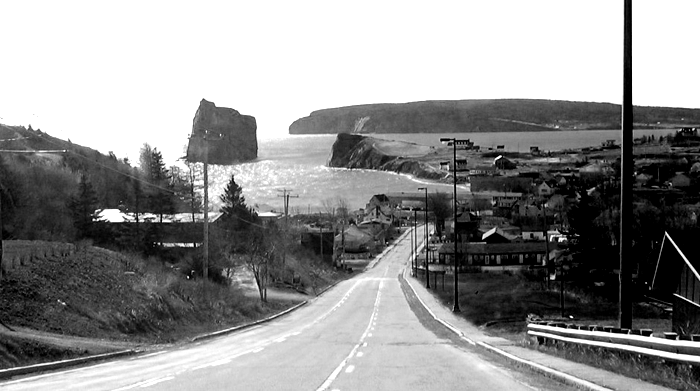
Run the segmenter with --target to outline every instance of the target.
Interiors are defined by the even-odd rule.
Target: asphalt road
[[[175,348],[74,369],[25,377],[0,383],[2,390],[342,390],[504,390],[561,389],[567,387],[535,374],[511,369],[460,340],[431,318],[418,302],[403,276],[410,249],[410,241],[407,236],[370,269],[338,285],[300,309],[278,319],[233,334]]]

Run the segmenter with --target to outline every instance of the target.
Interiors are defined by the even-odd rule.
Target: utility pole
[[[546,214],[546,210],[545,203],[546,202],[542,201],[543,223],[544,227],[543,230],[545,242],[545,261],[547,280],[547,288],[549,291],[550,285],[550,266],[549,253],[548,236],[548,232]]]
[[[4,187],[0,182],[0,284],[2,283],[4,266],[3,265],[4,242],[2,234],[3,233],[2,214],[2,193],[4,189]]]
[[[425,194],[425,206],[424,213],[425,219],[424,223],[425,241],[424,247],[425,249],[425,262],[426,284],[426,289],[430,289],[429,270],[429,246],[428,223],[428,191],[427,187],[418,188],[419,191],[424,190]]]
[[[203,257],[203,284],[206,293],[206,286],[208,279],[209,249],[209,225],[208,212],[209,208],[208,187],[208,165],[209,141],[215,141],[220,140],[223,136],[221,133],[206,129],[204,129],[203,134],[204,146],[205,150],[203,162],[204,200],[203,217],[204,217],[203,226],[203,243],[202,247]]]
[[[285,221],[285,227],[283,245],[282,264],[284,265],[286,262],[286,241],[289,228],[288,220],[289,198],[298,198],[298,195],[290,195],[291,189],[282,188],[277,190],[278,192],[282,192],[282,194],[277,196],[283,198],[284,205]]]
[[[620,263],[619,286],[619,328],[632,329],[631,269],[630,265],[633,258],[631,253],[632,209],[632,176],[634,171],[633,148],[633,129],[632,125],[633,117],[632,92],[632,0],[624,0],[624,7],[623,82],[622,129],[621,164],[621,190],[620,213]]]
[[[413,223],[411,223],[410,226],[409,230],[411,247],[410,257],[411,259],[411,272],[413,275],[413,246]],[[409,215],[409,222],[410,220],[410,213]]]
[[[414,224],[413,235],[415,235],[414,244],[414,248],[413,252],[414,256],[414,277],[417,278],[417,247],[418,243],[417,222],[417,210],[415,209],[413,210],[414,214]]]

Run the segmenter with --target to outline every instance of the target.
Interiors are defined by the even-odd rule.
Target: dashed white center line
[[[114,391],[123,391],[132,389],[137,388],[145,388],[162,382],[174,379],[173,375],[160,378],[152,379],[140,382],[113,390]]]
[[[263,348],[265,347],[260,347],[254,350],[252,350],[252,353],[257,353],[265,349]]]
[[[357,352],[356,357],[361,357],[365,354],[363,352]]]
[[[349,354],[336,368],[324,382],[316,391],[326,391],[345,367],[345,373],[351,373],[355,368],[354,364],[346,366],[349,360],[356,355],[360,346],[366,347],[368,343],[363,340],[373,335],[369,332],[372,326],[373,321],[380,303],[381,291],[383,287],[383,281],[380,281],[379,288],[374,304],[374,308],[366,329],[360,339],[359,343],[353,347]]]
[[[366,342],[365,341],[362,345],[362,347],[367,347],[368,343]]]

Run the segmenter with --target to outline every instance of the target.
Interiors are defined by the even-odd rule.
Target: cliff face
[[[187,152],[187,161],[202,162],[206,160],[212,164],[228,165],[251,160],[257,158],[257,137],[256,133],[257,127],[255,118],[247,115],[242,115],[234,109],[222,107],[216,107],[214,103],[202,99],[193,120],[192,134],[189,141]]]
[[[386,148],[387,142],[366,136],[340,133],[337,138],[332,148],[330,157],[327,163],[329,167],[355,168],[380,170],[408,174],[421,178],[430,179],[440,179],[446,176],[443,172],[422,161],[419,156],[408,156],[399,152],[403,149],[408,151],[416,149],[416,144],[392,141],[391,148]],[[386,149],[394,151],[387,154]]]
[[[494,100],[427,101],[398,104],[376,104],[353,106],[314,111],[308,116],[297,120],[289,126],[289,134],[361,133],[440,133],[533,131],[579,129],[619,129],[621,121],[621,109],[619,105],[607,103],[578,102],[545,100],[505,99]],[[635,106],[635,126],[640,127],[682,123],[700,123],[700,109],[645,107]]]

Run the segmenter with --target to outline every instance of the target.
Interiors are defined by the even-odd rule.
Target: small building
[[[469,170],[469,175],[472,176],[476,176],[495,175],[497,171],[495,166],[485,165],[479,165]]]
[[[551,196],[554,192],[554,188],[551,186],[545,181],[544,180],[541,184],[536,187],[536,192],[538,196],[542,197],[546,197]]]
[[[530,153],[533,155],[540,155],[541,153],[538,146],[530,146]]]
[[[482,234],[481,239],[482,242],[491,244],[498,243],[509,243],[515,238],[511,236],[498,227],[494,227]]]
[[[681,172],[677,172],[673,177],[666,181],[666,183],[669,187],[678,188],[685,188],[691,186],[691,178],[687,175]]]
[[[699,233],[687,234],[677,234],[673,237],[666,231],[663,238],[651,287],[655,295],[662,295],[662,299],[668,301],[667,296],[671,298],[673,303],[672,330],[680,335],[700,334],[700,272],[700,255],[695,244]]]
[[[615,170],[611,165],[602,163],[591,163],[579,168],[579,175],[602,175],[607,176],[615,174]]]
[[[365,208],[365,214],[373,213],[377,208],[384,210],[388,210],[392,207],[390,198],[383,194],[378,194],[372,196]]]
[[[608,140],[603,141],[601,145],[604,148],[608,148],[608,149],[612,148],[616,148],[618,147],[616,144],[616,140],[612,139],[608,139]]]
[[[263,224],[269,224],[272,222],[276,221],[282,217],[284,215],[281,213],[276,212],[272,211],[268,211],[270,212],[260,212],[257,214]]]
[[[97,211],[99,216],[99,220],[105,222],[112,229],[119,230],[132,228],[139,224],[157,224],[158,234],[153,238],[154,242],[153,245],[164,247],[198,247],[203,241],[204,213],[185,213],[167,214],[139,213],[139,214],[123,212],[118,209],[102,209]],[[221,211],[214,213],[208,213],[207,219],[209,224],[217,224],[223,220]]]
[[[517,165],[513,162],[505,157],[501,155],[498,155],[494,160],[494,166],[502,170],[508,170],[517,168]]]
[[[676,132],[675,136],[678,138],[693,138],[698,137],[698,128],[694,127],[683,127],[679,129]]]
[[[483,243],[461,243],[457,245],[457,250],[462,261],[460,263],[460,270],[476,267],[487,270],[490,268],[525,268],[538,265],[543,265],[547,251],[547,247],[544,242],[523,242],[521,243],[497,243],[493,244]],[[446,243],[441,246],[438,251],[438,263],[450,265],[454,265],[454,254],[455,246],[451,243]],[[558,245],[555,243],[549,243],[550,251]]]
[[[353,253],[359,253],[370,252],[373,242],[373,236],[362,230],[360,230],[356,225],[347,226],[342,233],[338,234],[334,237],[334,248],[344,250],[344,252]]]
[[[468,162],[466,158],[459,158],[455,160],[456,171],[460,172],[463,171],[468,171],[468,165],[467,167]]]

